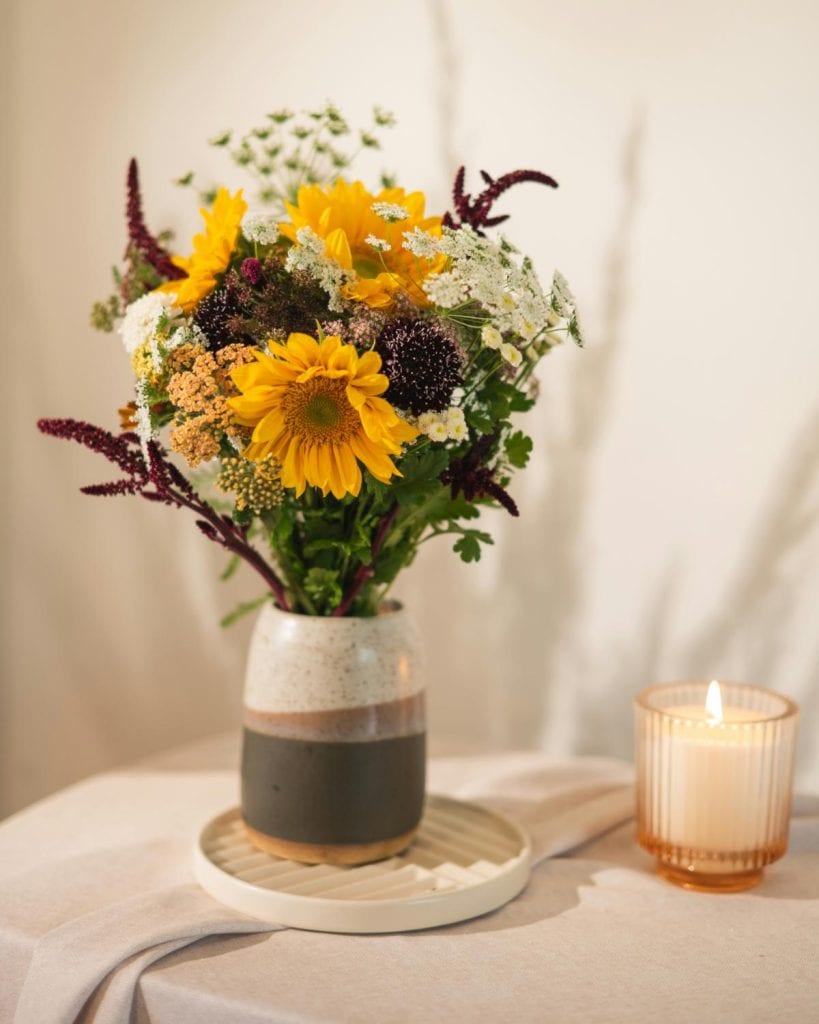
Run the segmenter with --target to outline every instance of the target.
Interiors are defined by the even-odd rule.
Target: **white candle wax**
[[[661,742],[662,758],[668,759],[663,768],[669,787],[663,812],[662,833],[672,845],[723,854],[738,853],[764,845],[769,827],[772,776],[770,758],[777,754],[767,743],[764,725],[758,713],[748,709],[728,706],[722,709],[722,720],[713,720],[702,707],[685,705],[666,709],[666,714],[673,717],[665,725],[665,739]]]
[[[683,887],[725,892],[741,891],[759,882],[764,867],[782,856],[786,850],[798,708],[786,698],[770,690],[742,684],[695,681],[647,688],[635,700],[637,775],[637,839],[644,848],[657,856],[659,872]]]

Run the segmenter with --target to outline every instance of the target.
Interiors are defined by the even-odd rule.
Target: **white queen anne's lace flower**
[[[242,233],[247,240],[264,245],[271,245],[275,243],[279,235],[278,221],[273,215],[260,212],[248,212],[242,220]]]
[[[555,270],[552,283],[552,304],[556,312],[562,317],[569,319],[575,311],[576,303],[573,295],[566,279],[559,270]]]
[[[391,250],[391,246],[389,242],[377,236],[370,234],[365,238],[365,242],[378,252],[387,252]]]
[[[399,204],[384,202],[374,202],[371,207],[374,213],[383,220],[389,223],[394,223],[409,219],[410,215],[409,211],[403,206]]]
[[[424,283],[424,291],[433,304],[444,309],[451,309],[463,303],[468,297],[468,285],[458,272],[453,270],[430,275]]]
[[[329,296],[328,306],[330,310],[337,311],[343,308],[341,288],[348,278],[348,272],[337,263],[325,255],[325,242],[310,227],[301,227],[296,234],[297,244],[289,249],[285,262],[285,269],[290,272],[301,270],[310,275]]]
[[[440,253],[441,240],[435,236],[415,226],[412,231],[403,233],[403,248],[419,258],[433,258]]]
[[[480,305],[490,315],[489,328],[483,336],[483,342],[493,348],[499,348],[498,335],[514,335],[531,342],[547,329],[551,310],[550,297],[544,295],[530,260],[522,256],[506,239],[495,240],[480,236],[467,225],[457,230],[444,228],[439,249],[451,258],[452,272],[457,273],[464,283],[469,298]]]
[[[154,343],[157,329],[162,320],[179,312],[172,306],[174,296],[156,292],[149,292],[129,305],[118,328],[126,351],[131,354],[144,343]]]

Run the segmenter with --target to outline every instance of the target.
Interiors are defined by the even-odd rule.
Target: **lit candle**
[[[797,708],[786,698],[761,688],[712,681],[655,687],[641,693],[636,701],[638,788],[638,841],[658,858],[661,874],[688,887],[730,891],[748,887],[760,880],[763,867],[785,853],[789,818]]]

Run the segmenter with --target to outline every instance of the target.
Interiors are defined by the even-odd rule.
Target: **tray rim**
[[[455,889],[396,899],[344,900],[282,892],[262,887],[236,877],[216,865],[203,850],[203,841],[218,823],[240,813],[239,807],[234,806],[212,817],[203,825],[193,843],[193,867],[196,880],[214,899],[233,909],[269,923],[311,931],[357,934],[377,934],[412,931],[458,923],[499,909],[522,892],[531,876],[532,844],[524,828],[511,818],[479,803],[454,797],[429,793],[426,802],[464,806],[490,815],[512,832],[520,843],[520,851],[508,861],[497,876]]]

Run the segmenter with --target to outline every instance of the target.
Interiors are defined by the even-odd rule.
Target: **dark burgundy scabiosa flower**
[[[209,293],[197,306],[193,316],[193,323],[204,333],[212,350],[216,351],[239,340],[232,326],[242,314],[241,306],[233,290],[228,287],[222,286]]]
[[[462,384],[461,357],[455,342],[431,321],[400,318],[387,324],[381,332],[376,345],[376,352],[382,357],[383,371],[390,380],[388,395],[390,403],[417,416],[426,411],[442,411],[449,406],[454,389]]]
[[[448,467],[440,476],[441,482],[450,487],[453,500],[462,494],[467,501],[472,502],[479,498],[489,497],[495,500],[513,516],[519,516],[519,510],[514,500],[500,483],[494,478],[494,470],[485,464],[490,456],[497,441],[497,435],[489,434],[481,437],[463,457],[453,460]]]

